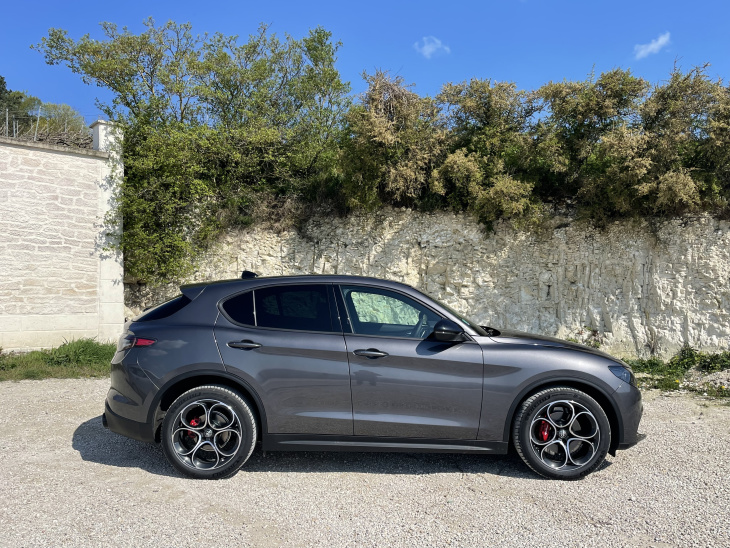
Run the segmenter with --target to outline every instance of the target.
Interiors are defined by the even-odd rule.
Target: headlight
[[[635,382],[635,378],[633,372],[627,367],[619,365],[609,366],[610,371],[618,378],[624,382],[633,386],[636,386]]]

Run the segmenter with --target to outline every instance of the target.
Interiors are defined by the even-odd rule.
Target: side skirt
[[[406,438],[320,435],[319,436],[294,434],[264,434],[261,447],[265,451],[342,451],[365,452],[410,452],[433,453],[465,453],[504,454],[508,453],[508,443],[491,441],[473,440]]]

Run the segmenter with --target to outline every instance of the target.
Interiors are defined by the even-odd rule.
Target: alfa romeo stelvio
[[[166,458],[179,472],[197,478],[219,479],[234,475],[248,459],[258,441],[264,451],[388,451],[505,454],[512,447],[535,473],[555,479],[579,479],[600,467],[607,454],[630,447],[643,437],[638,432],[643,406],[630,366],[594,348],[553,338],[483,326],[407,285],[373,278],[349,276],[260,277],[245,271],[242,279],[182,286],[180,295],[145,312],[125,325],[111,367],[111,384],[102,421],[110,430],[141,441],[161,443]]]

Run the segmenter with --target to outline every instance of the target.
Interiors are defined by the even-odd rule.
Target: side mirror
[[[463,329],[459,325],[452,321],[447,319],[442,319],[436,323],[433,333],[433,337],[437,340],[443,342],[458,342],[466,339]]]

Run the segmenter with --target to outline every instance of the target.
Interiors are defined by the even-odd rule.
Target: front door
[[[349,322],[345,339],[350,364],[354,426],[354,435],[444,439],[477,439],[482,399],[483,361],[481,346],[474,342],[442,343],[428,337],[441,317],[426,305],[398,292],[360,285],[342,285],[340,305],[344,302]]]

